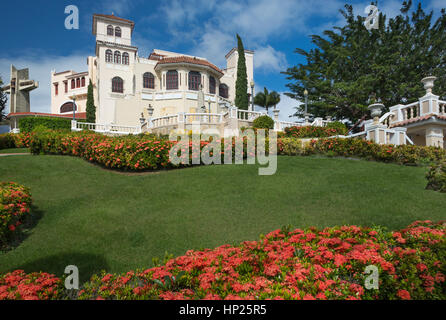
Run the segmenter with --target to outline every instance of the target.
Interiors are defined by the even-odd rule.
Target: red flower
[[[397,295],[399,297],[404,300],[410,300],[411,298],[409,292],[406,290],[398,290]]]

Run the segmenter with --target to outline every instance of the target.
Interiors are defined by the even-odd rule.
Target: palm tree
[[[271,94],[265,86],[263,92],[258,92],[254,98],[254,104],[261,107],[266,109],[266,110],[268,114],[268,109],[273,106],[274,106],[275,109],[277,105],[280,101],[280,94],[275,91],[272,91]]]

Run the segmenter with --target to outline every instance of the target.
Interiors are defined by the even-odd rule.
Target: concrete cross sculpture
[[[11,64],[11,76],[10,83],[2,88],[5,93],[10,94],[10,113],[30,112],[30,91],[31,91],[39,87],[39,83],[33,80],[29,80],[29,68],[18,70]]]

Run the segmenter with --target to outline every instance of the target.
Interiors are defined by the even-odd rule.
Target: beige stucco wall
[[[84,74],[85,73],[79,74],[74,71],[70,70],[70,71],[59,73],[51,72],[51,113],[60,114],[60,108],[63,104],[67,102],[71,102],[73,95],[76,95],[76,104],[78,109],[77,112],[85,112],[86,108],[86,96],[88,87],[89,79],[88,73]],[[77,78],[85,77],[85,87],[71,89],[71,78],[77,79]],[[65,88],[64,81],[67,81],[69,91],[65,92]],[[58,83],[58,94],[56,95],[55,87],[54,83]]]

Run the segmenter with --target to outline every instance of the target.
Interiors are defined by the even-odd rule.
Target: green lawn
[[[127,175],[101,169],[79,158],[58,156],[31,156],[27,157],[0,157],[0,181],[16,181],[31,188],[37,215],[42,216],[26,239],[14,250],[0,254],[0,273],[19,268],[29,272],[43,270],[61,275],[66,265],[73,264],[79,267],[83,280],[103,268],[111,272],[122,272],[137,268],[150,267],[153,256],[163,256],[165,251],[179,256],[189,249],[212,248],[223,244],[258,239],[259,234],[268,232],[289,224],[296,227],[317,226],[331,226],[345,224],[370,225],[383,225],[393,229],[401,228],[418,219],[446,220],[446,195],[424,189],[426,168],[410,167],[354,160],[307,157],[279,157],[277,174],[270,176],[258,176],[257,166],[245,165],[205,166],[147,174]]]
[[[9,149],[2,149],[0,150],[0,154],[15,153],[28,153],[31,151],[27,148],[13,148]]]

